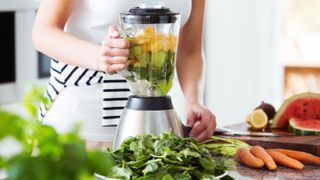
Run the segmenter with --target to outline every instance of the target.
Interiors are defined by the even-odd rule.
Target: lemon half
[[[246,122],[250,125],[251,125],[252,128],[256,130],[260,130],[266,128],[268,123],[268,118],[265,112],[261,109],[258,109],[250,113],[246,119]]]

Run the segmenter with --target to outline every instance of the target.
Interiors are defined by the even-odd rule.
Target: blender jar
[[[128,80],[130,91],[135,95],[143,97],[149,97],[166,96],[172,86],[172,83],[175,70],[175,61],[180,25],[180,14],[173,12],[168,8],[163,7],[161,4],[141,4],[140,6],[130,9],[128,13],[122,13],[120,16],[121,28],[122,36],[129,41],[130,45],[129,50],[129,65],[124,71],[118,72]]]

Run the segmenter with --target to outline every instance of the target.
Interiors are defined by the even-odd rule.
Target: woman
[[[120,37],[119,31],[114,25],[118,24],[119,12],[127,12],[130,8],[135,6],[138,1],[128,0],[42,0],[39,7],[33,30],[33,40],[37,49],[53,58],[51,65],[51,77],[47,87],[46,96],[52,103],[51,107],[42,104],[40,113],[43,122],[54,126],[59,131],[65,131],[78,121],[83,120],[81,133],[84,139],[96,141],[113,140],[110,136],[114,131],[115,127],[108,127],[116,124],[121,110],[125,104],[129,94],[126,82],[122,77],[115,73],[128,65],[129,43]],[[177,1],[162,0],[168,7],[182,14],[182,27],[180,33],[177,57],[177,72],[180,84],[186,99],[185,107],[187,120],[187,126],[193,127],[189,135],[200,141],[211,136],[216,125],[215,116],[206,108],[200,104],[200,83],[203,73],[202,48],[202,36],[205,4],[205,0],[181,0]],[[116,89],[116,91],[104,97],[103,107],[108,106],[114,107],[102,116],[102,83],[110,89]],[[102,126],[100,120],[104,118]]]

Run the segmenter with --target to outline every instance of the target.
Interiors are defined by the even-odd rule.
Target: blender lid
[[[165,7],[164,8],[162,4],[142,4],[138,7],[135,7],[130,9],[128,13],[121,13],[124,23],[135,24],[159,24],[170,23],[174,23],[177,21],[180,14],[176,12],[171,11],[170,9]]]

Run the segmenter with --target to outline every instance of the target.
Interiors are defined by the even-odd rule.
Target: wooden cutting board
[[[320,136],[296,136],[289,132],[282,130],[275,130],[267,129],[266,132],[269,132],[280,135],[279,137],[262,137],[238,136],[234,136],[234,138],[242,140],[247,143],[253,145],[259,145],[265,148],[283,148],[295,150],[300,150],[306,152],[311,153],[315,155],[320,156]],[[246,132],[250,131],[249,126],[245,123],[239,123],[241,124],[229,125],[231,126],[226,126],[226,128],[234,130]]]

